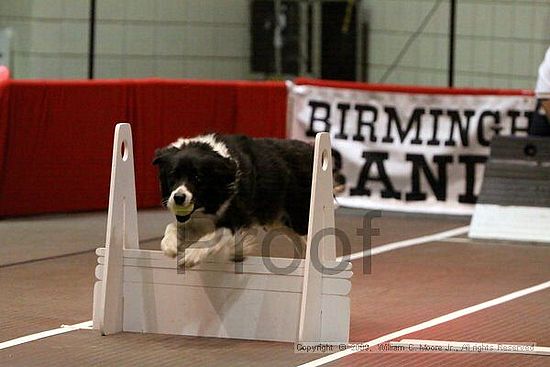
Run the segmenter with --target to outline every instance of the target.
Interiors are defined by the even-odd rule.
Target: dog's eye
[[[200,176],[198,174],[194,174],[192,177],[192,178],[195,182],[199,183],[201,180]]]

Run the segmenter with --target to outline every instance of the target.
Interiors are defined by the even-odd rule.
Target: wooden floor
[[[351,320],[350,340],[354,342],[368,341],[442,315],[550,280],[550,246],[480,241],[472,242],[463,239],[458,241],[446,240],[418,245],[376,255],[369,262],[362,259],[353,261]],[[0,366],[57,366],[61,365],[144,366],[154,365],[165,366],[295,366],[322,358],[325,354],[295,354],[292,344],[221,339],[126,333],[102,338],[95,330],[79,330],[30,342],[0,350]],[[92,312],[92,291],[96,258],[92,251],[71,255],[67,253],[43,260],[14,261],[0,266],[0,286],[2,298],[0,305],[0,343],[19,337],[89,320]],[[550,290],[544,290],[406,336],[406,338],[482,342],[534,342],[541,346],[550,346]],[[434,353],[371,353],[355,353],[332,362],[327,366],[484,366],[491,365],[514,366],[550,366],[550,357],[521,355]],[[373,221],[373,227],[380,229],[380,235],[372,238],[373,246],[419,237],[469,224],[467,218],[405,216],[386,213]],[[352,245],[346,252],[362,251],[362,239],[355,233],[362,225],[362,212],[342,210],[337,214],[337,226],[349,234]],[[150,249],[158,246],[158,238],[142,244]]]

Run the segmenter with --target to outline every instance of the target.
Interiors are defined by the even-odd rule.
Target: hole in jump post
[[[326,171],[328,167],[328,154],[327,150],[325,150],[322,152],[321,159],[321,166],[323,171]]]
[[[123,140],[121,144],[121,146],[120,153],[123,161],[127,161],[129,154],[128,147],[127,149],[127,144],[126,140]]]

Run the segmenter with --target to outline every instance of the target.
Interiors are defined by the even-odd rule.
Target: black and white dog
[[[301,141],[264,138],[251,138],[240,135],[224,135],[210,134],[187,139],[181,138],[168,146],[157,150],[153,163],[158,166],[163,205],[167,207],[176,217],[177,221],[168,225],[160,245],[166,255],[175,257],[178,251],[178,245],[187,247],[194,242],[204,244],[205,239],[215,239],[214,246],[200,246],[193,251],[185,251],[178,265],[188,267],[196,264],[225,247],[229,248],[235,259],[242,259],[234,253],[235,235],[257,227],[285,226],[300,236],[307,234],[313,163],[313,146]],[[342,176],[338,174],[341,163],[340,156],[333,152],[336,182],[342,183]],[[249,247],[253,246],[253,241],[243,244],[240,255],[245,256]]]

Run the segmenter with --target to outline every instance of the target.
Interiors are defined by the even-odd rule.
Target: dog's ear
[[[178,148],[171,146],[170,147],[160,148],[161,149],[156,149],[155,152],[154,158],[152,162],[153,165],[159,165],[164,161],[171,155],[178,151]]]

